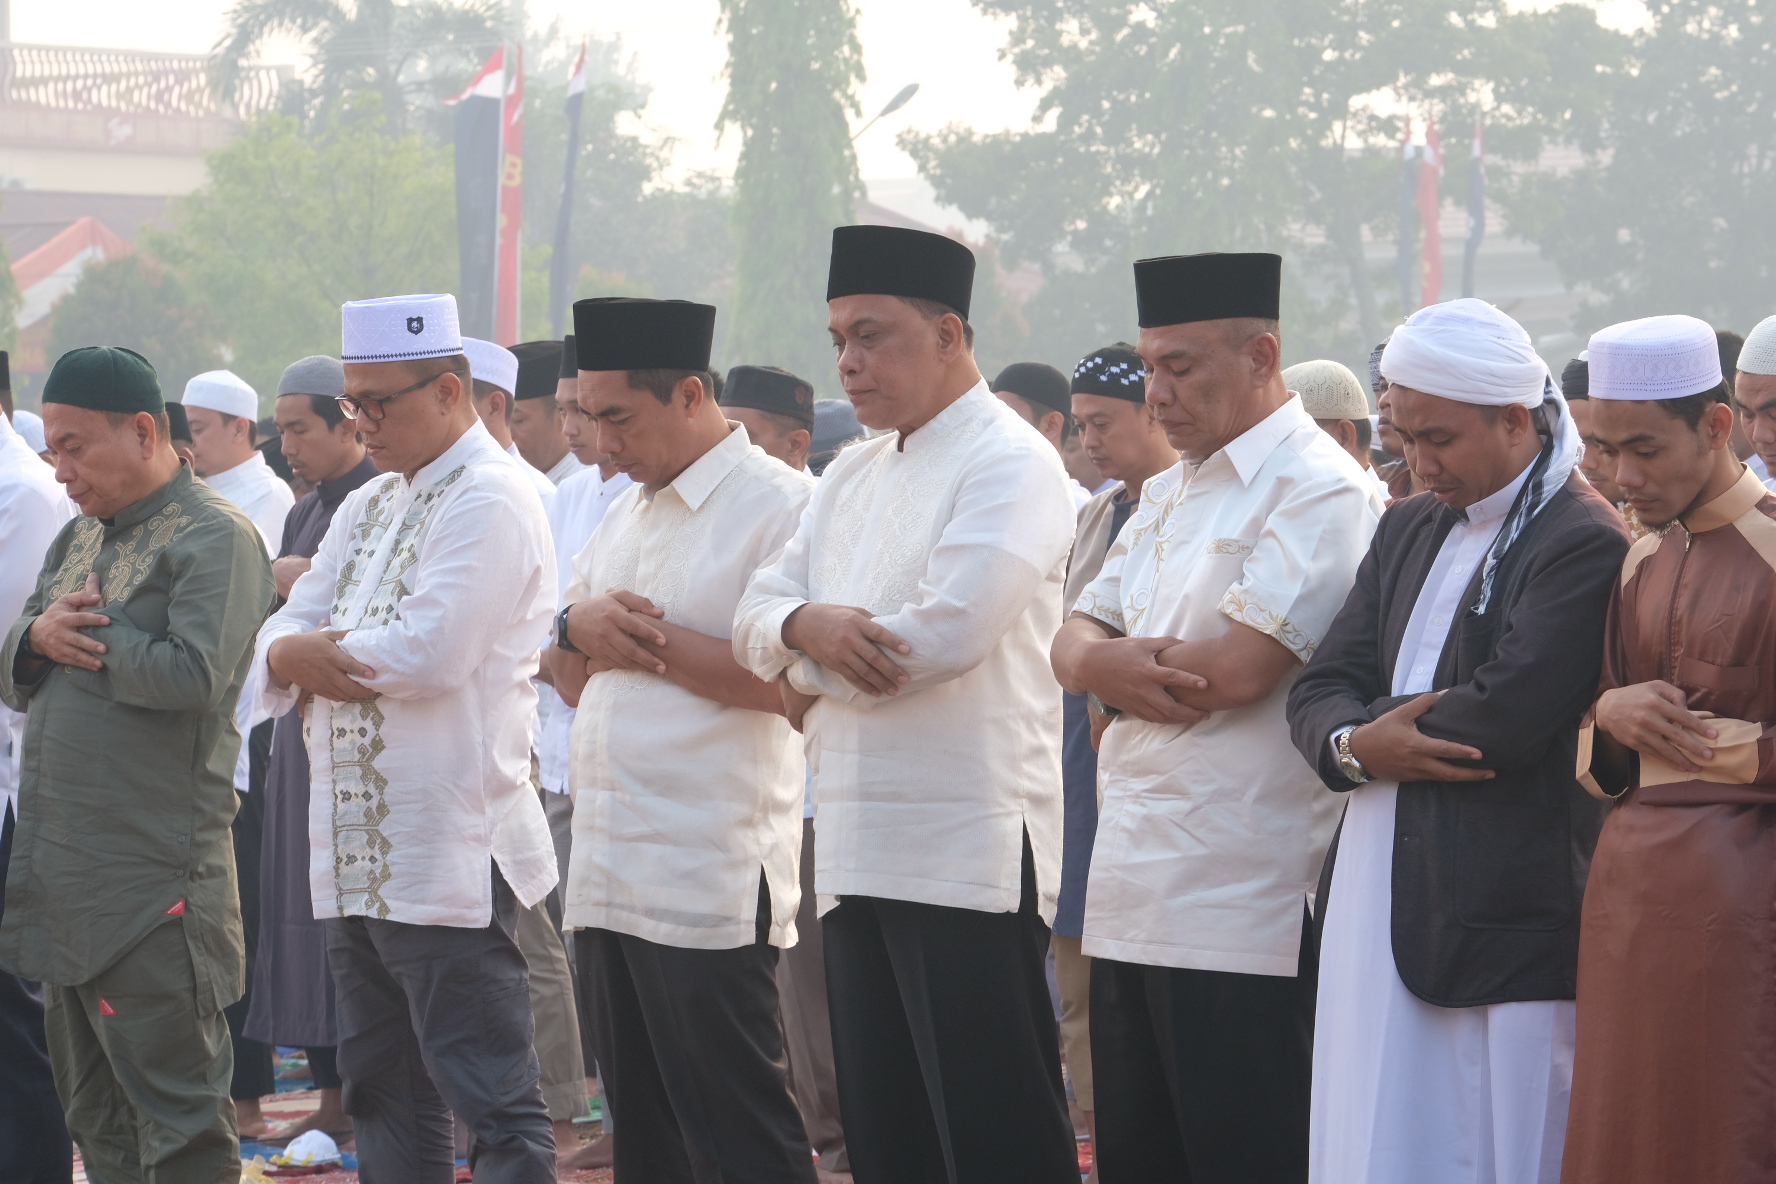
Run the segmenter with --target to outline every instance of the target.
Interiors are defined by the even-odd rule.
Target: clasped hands
[[[338,644],[351,631],[330,629],[324,621],[315,631],[282,637],[272,643],[266,656],[274,687],[281,690],[295,685],[302,692],[299,707],[305,709],[310,699],[317,696],[337,703],[373,699],[378,693],[357,680],[375,678],[374,670],[354,658]]]
[[[1420,694],[1354,730],[1349,741],[1351,753],[1374,780],[1402,783],[1426,781],[1469,782],[1493,779],[1494,770],[1450,763],[1457,760],[1478,761],[1484,758],[1479,748],[1426,735],[1419,730],[1417,720],[1434,706],[1443,691]]]
[[[97,573],[89,573],[83,590],[58,598],[35,619],[29,629],[30,648],[51,662],[92,671],[104,669],[101,658],[107,647],[101,642],[80,630],[84,628],[105,626],[111,623],[109,616],[92,610],[102,606],[103,598]]]
[[[1686,773],[1702,772],[1700,761],[1712,760],[1714,752],[1708,743],[1718,737],[1718,731],[1700,716],[1688,709],[1685,693],[1671,683],[1659,680],[1607,690],[1599,697],[1595,710],[1596,726],[1622,744],[1642,754],[1656,758]]]

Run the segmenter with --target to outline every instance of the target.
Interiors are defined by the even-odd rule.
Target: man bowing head
[[[835,229],[828,288],[829,322],[841,382],[861,422],[884,434],[847,448],[830,464],[784,554],[754,578],[736,619],[735,654],[761,679],[783,678],[786,706],[805,729],[816,810],[816,856],[838,1088],[851,1164],[859,1178],[905,1184],[958,1180],[1053,1184],[1077,1178],[1043,962],[1055,907],[1061,847],[1060,693],[1045,669],[1044,650],[1056,627],[1074,516],[1063,463],[1052,445],[989,391],[973,360],[969,308],[975,260],[964,245],[940,235],[883,226]]]
[[[550,658],[557,688],[575,706],[570,781],[577,792],[565,923],[579,930],[575,944],[610,1105],[623,1116],[614,1156],[617,1176],[637,1180],[748,1180],[774,1184],[813,1184],[812,1152],[786,1081],[774,973],[780,949],[795,944],[803,766],[776,687],[739,666],[731,639],[735,609],[755,570],[772,559],[794,531],[814,481],[767,456],[715,402],[709,363],[716,308],[683,300],[585,299],[574,306],[580,405],[596,430],[596,448],[635,482],[617,497],[576,559]]]
[[[309,570],[294,583],[287,604],[261,628],[255,661],[265,665],[267,707],[280,714],[305,698],[311,782],[310,883],[314,916],[326,922],[328,955],[338,999],[338,1065],[364,1171],[404,1179],[447,1178],[453,1161],[452,1113],[473,1131],[478,1173],[503,1181],[554,1181],[554,1139],[539,1088],[525,960],[514,938],[518,908],[536,905],[558,878],[547,823],[528,777],[537,647],[554,603],[553,553],[543,509],[534,488],[476,417],[453,296],[420,294],[343,305],[344,413],[356,422],[383,477],[368,481],[344,498]]]
[[[1305,907],[1335,821],[1332,806],[1288,744],[1283,702],[1290,684],[1319,644],[1352,580],[1381,506],[1357,462],[1314,422],[1281,378],[1279,316],[1281,259],[1272,254],[1207,254],[1142,260],[1134,268],[1147,401],[1183,460],[1146,481],[1140,503],[1053,644],[1053,666],[1062,686],[1114,714],[1100,746],[1102,808],[1087,887],[1082,949],[1092,959],[1091,1016],[1100,1178],[1107,1184],[1162,1178],[1265,1182],[1299,1181],[1305,1162],[1314,965]]]
[[[1431,492],[1396,503],[1383,518],[1348,601],[1289,697],[1294,743],[1328,788],[1350,793],[1340,835],[1321,884],[1323,934],[1313,1084],[1311,1179],[1397,1184],[1456,1178],[1487,1162],[1498,1184],[1552,1184],[1558,1175],[1571,1070],[1578,907],[1601,814],[1574,775],[1578,729],[1597,682],[1607,601],[1629,538],[1619,516],[1576,471],[1578,429],[1525,331],[1495,307],[1467,298],[1418,311],[1392,336],[1381,361],[1406,459]]]

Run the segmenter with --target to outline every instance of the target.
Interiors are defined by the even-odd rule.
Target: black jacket
[[[1432,685],[1448,691],[1418,722],[1422,733],[1478,747],[1496,778],[1472,783],[1414,782],[1399,787],[1392,871],[1392,947],[1401,981],[1419,998],[1442,1007],[1574,997],[1580,904],[1604,808],[1578,785],[1575,775],[1577,731],[1598,687],[1607,608],[1630,540],[1620,515],[1576,473],[1526,527],[1499,565],[1488,613],[1476,617],[1479,572],[1465,592]],[[1354,788],[1338,767],[1328,739],[1338,728],[1375,719],[1411,697],[1392,697],[1395,661],[1414,604],[1456,516],[1426,493],[1395,503],[1381,519],[1352,592],[1289,695],[1288,716],[1295,745],[1334,791]],[[1337,840],[1327,856],[1318,901],[1327,903]]]

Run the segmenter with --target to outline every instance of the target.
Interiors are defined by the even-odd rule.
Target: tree
[[[1596,297],[1578,312],[1574,328],[1582,332],[1620,319],[1674,312],[1690,313],[1742,332],[1776,309],[1776,80],[1776,13],[1758,0],[1660,0],[1647,6],[1651,25],[1633,36],[1621,63],[1600,76],[1606,93],[1593,112],[1575,123],[1571,140],[1585,152],[1583,166],[1563,175],[1529,174],[1504,194],[1513,229],[1536,241],[1572,287],[1587,286]]]
[[[208,158],[209,180],[203,189],[174,203],[172,230],[148,234],[149,247],[177,272],[190,291],[203,293],[218,339],[230,351],[231,368],[262,392],[272,388],[285,365],[305,355],[339,352],[340,306],[345,301],[400,293],[453,291],[458,275],[450,153],[418,136],[391,133],[375,96],[360,96],[305,136],[297,120],[280,114],[261,118],[227,148]]]
[[[859,113],[855,90],[865,77],[852,0],[721,0],[722,23],[729,39],[728,94],[717,127],[739,127],[743,142],[736,167],[733,228],[737,251],[736,278],[726,356],[737,362],[779,365],[794,371],[821,387],[832,383],[832,360],[825,330],[824,291],[832,227],[853,221],[862,192],[847,116]]]
[[[418,119],[441,112],[441,100],[453,94],[491,52],[501,44],[506,23],[502,0],[239,0],[227,15],[227,30],[214,48],[217,89],[225,101],[233,97],[242,68],[270,38],[284,33],[303,40],[313,62],[300,104],[309,114],[325,114],[367,92],[387,98],[384,114],[391,130],[397,134],[414,128]]]
[[[733,283],[733,242],[729,227],[730,198],[716,177],[696,174],[676,186],[662,183],[672,143],[650,144],[620,129],[620,119],[643,115],[649,95],[620,61],[620,42],[595,39],[588,45],[588,80],[581,116],[581,146],[576,169],[571,265],[577,278],[572,296],[635,295],[687,298],[716,303],[728,313]],[[526,337],[549,336],[548,273],[565,156],[565,74],[576,44],[563,53],[552,30],[526,47],[527,61],[538,63],[526,77],[524,204],[526,274],[523,283],[523,321]]]
[[[975,0],[985,12],[1011,20],[1007,50],[1022,84],[1042,91],[1031,130],[982,135],[959,127],[900,137],[943,199],[993,226],[1008,267],[1034,261],[1048,282],[1025,310],[1034,343],[1063,368],[1089,349],[1134,332],[1131,261],[1142,256],[1213,250],[1270,250],[1285,254],[1284,350],[1294,357],[1333,355],[1358,368],[1396,303],[1379,296],[1363,248],[1365,231],[1391,237],[1402,101],[1461,126],[1485,103],[1493,154],[1533,155],[1550,127],[1544,87],[1535,81],[1558,53],[1590,53],[1575,12],[1595,30],[1594,15],[1570,6],[1546,14],[1510,13],[1501,0],[1185,0],[1161,6],[1127,0]]]
[[[87,265],[74,287],[55,305],[47,352],[51,363],[73,348],[92,345],[118,345],[137,351],[155,366],[164,396],[170,401],[179,401],[185,384],[192,376],[223,365],[205,310],[190,295],[185,285],[156,259],[139,251]]]

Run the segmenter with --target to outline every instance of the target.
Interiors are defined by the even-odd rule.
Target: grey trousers
[[[586,1075],[572,978],[560,931],[554,925],[544,901],[518,912],[516,939],[529,967],[530,1002],[535,1024],[535,1045],[541,1072],[541,1090],[552,1121],[569,1121],[587,1112]]]
[[[354,1120],[362,1184],[447,1184],[454,1179],[452,1113],[463,1120],[474,1136],[474,1173],[480,1184],[555,1184],[554,1136],[540,1090],[526,962],[515,940],[518,903],[496,868],[493,875],[493,920],[483,929],[417,925],[360,917],[326,920],[329,962],[337,992],[339,1072],[344,1081],[343,1104]]]
[[[802,896],[796,919],[798,943],[782,952],[776,974],[791,1087],[810,1143],[819,1156],[819,1168],[840,1174],[850,1170],[840,1115],[824,964],[824,948],[814,883],[814,820],[804,818],[800,876]]]

